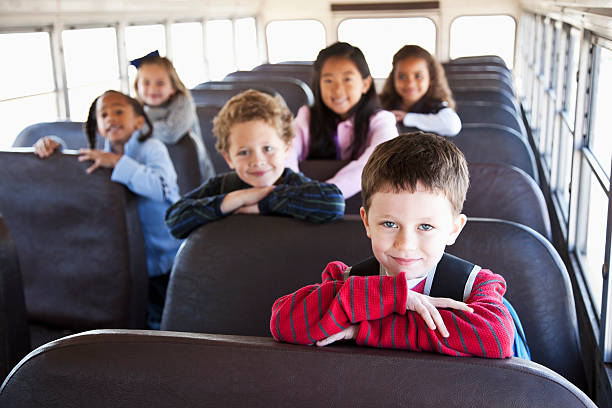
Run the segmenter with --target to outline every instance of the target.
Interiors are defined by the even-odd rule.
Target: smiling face
[[[354,62],[347,58],[337,57],[331,57],[326,60],[322,67],[320,78],[321,97],[325,105],[334,112],[344,119],[348,116],[348,112],[360,101],[362,95],[368,91],[371,85],[372,81],[371,77],[363,78]]]
[[[254,187],[272,186],[280,177],[285,169],[284,163],[290,148],[279,136],[276,129],[262,120],[257,119],[236,124],[230,128],[229,137],[229,146],[228,151],[223,151],[222,154],[231,169],[235,170],[241,180]]]
[[[466,216],[462,214],[454,216],[450,201],[441,193],[428,192],[420,182],[414,192],[403,191],[399,193],[389,192],[377,192],[372,197],[370,207],[367,213],[361,207],[361,216],[368,236],[371,240],[373,252],[378,261],[384,266],[390,276],[395,276],[401,272],[405,272],[408,279],[424,277],[440,260],[447,245],[453,244],[466,222]]]
[[[430,75],[426,59],[415,57],[401,59],[396,65],[394,75],[394,83],[395,89],[402,99],[403,109],[407,111],[428,92],[430,84]]]
[[[100,96],[96,105],[96,120],[99,134],[110,142],[113,147],[121,146],[129,140],[133,132],[142,127],[144,123],[144,117],[136,114],[132,106],[128,101],[125,96],[119,93],[111,92]]]
[[[145,64],[140,67],[138,71],[137,91],[140,99],[145,105],[154,106],[159,106],[168,101],[177,91],[172,84],[170,76],[168,72],[163,66],[155,64]]]

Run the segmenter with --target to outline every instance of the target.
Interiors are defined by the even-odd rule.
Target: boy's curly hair
[[[404,191],[414,192],[419,182],[429,191],[443,193],[450,202],[454,215],[460,215],[469,185],[469,174],[466,160],[462,152],[451,142],[443,137],[430,133],[418,132],[404,134],[378,145],[370,157],[362,173],[362,200],[364,208],[368,211],[371,203],[372,197],[376,192],[387,192],[391,191],[397,193]]]
[[[287,107],[282,98],[273,96],[251,89],[236,95],[229,100],[219,112],[213,121],[213,132],[217,139],[215,147],[221,152],[228,152],[230,143],[230,131],[232,126],[253,120],[262,120],[276,130],[279,137],[284,141],[286,145],[290,145],[295,135],[293,127],[293,115]]]

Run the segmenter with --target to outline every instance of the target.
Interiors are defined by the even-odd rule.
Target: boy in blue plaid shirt
[[[291,113],[281,99],[253,90],[248,90],[231,98],[215,118],[213,131],[217,139],[216,147],[221,153],[233,171],[216,177],[189,193],[169,208],[166,214],[166,224],[175,237],[184,238],[195,228],[234,213],[257,214],[278,214],[318,223],[331,221],[343,217],[345,203],[341,192],[335,185],[312,180],[285,167],[285,159],[290,151],[294,135]]]

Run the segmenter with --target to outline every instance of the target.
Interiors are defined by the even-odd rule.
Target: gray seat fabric
[[[224,78],[224,82],[246,82],[275,89],[283,98],[291,112],[296,115],[299,108],[304,105],[311,106],[314,102],[314,97],[310,88],[307,84],[297,79],[287,76],[280,76],[276,73],[271,73],[263,71],[238,71],[229,74]]]
[[[213,82],[208,82],[200,84],[190,91],[196,105],[206,105],[223,106],[229,99],[237,94],[249,89],[253,89],[275,96],[278,94],[273,88],[263,86],[255,84],[237,83],[230,83],[218,81]]]
[[[549,240],[551,240],[551,227],[544,197],[536,182],[522,170],[502,164],[490,163],[469,163],[470,183],[463,209],[464,214],[473,217],[503,219],[525,225],[533,229]]]
[[[447,247],[447,252],[468,260],[503,276],[507,282],[508,288],[505,296],[515,308],[521,320],[533,360],[557,372],[581,388],[585,390],[585,377],[580,355],[579,337],[572,289],[567,271],[561,259],[549,241],[529,228],[519,224],[507,221],[484,219],[470,219],[454,245]]]
[[[23,286],[16,247],[6,224],[0,213],[0,378],[4,379],[9,372],[30,350],[30,338],[27,323]]]
[[[72,149],[76,150],[89,147],[86,135],[83,129],[84,122],[58,121],[56,122],[46,122],[34,124],[27,127],[21,131],[13,143],[13,147],[31,147],[39,139],[46,136],[54,135],[59,137],[66,142],[68,149]],[[97,138],[98,148],[103,148],[105,141],[101,138]]]
[[[161,327],[166,330],[229,334],[268,336],[271,306],[277,298],[312,283],[320,282],[322,272],[329,261],[340,260],[350,265],[371,256],[371,244],[364,232],[360,218],[353,216],[337,222],[317,225],[286,217],[233,215],[194,230],[185,241],[176,257],[169,284]]]
[[[538,174],[533,153],[525,139],[521,137],[515,130],[502,126],[491,124],[464,124],[461,131],[457,136],[448,138],[452,142],[457,145],[464,154],[468,163],[499,163],[509,165],[521,169],[535,180],[538,181]]]
[[[213,120],[221,108],[220,106],[197,106],[196,111],[199,121],[201,133],[203,141],[212,163],[216,174],[220,174],[225,173],[231,170],[220,152],[216,149],[215,145],[217,140],[213,133]]]
[[[535,363],[519,359],[492,360],[438,356],[432,354],[337,345],[321,348],[276,343],[270,338],[188,334],[158,332],[105,330],[85,333],[47,344],[29,355],[7,379],[0,390],[0,405],[13,408],[98,407],[233,407],[404,407],[408,406],[431,407],[453,406],[464,407],[579,407],[596,408],[595,404],[576,387],[554,372]]]
[[[31,321],[73,329],[106,328],[134,328],[145,327],[147,276],[144,247],[135,197],[121,184],[110,182],[110,169],[99,169],[89,175],[85,173],[88,163],[78,161],[76,155],[56,153],[44,161],[27,152],[0,152],[0,210],[13,236],[20,262],[28,315]]]

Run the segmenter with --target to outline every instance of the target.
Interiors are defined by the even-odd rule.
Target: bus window
[[[171,25],[172,51],[172,62],[181,80],[187,88],[191,88],[203,82],[207,79],[206,72],[207,71],[204,58],[203,30],[201,22],[188,22],[186,23],[177,23]]]
[[[428,18],[415,17],[417,18],[389,18],[367,19],[348,19],[341,22],[338,27],[338,37],[340,41],[348,42],[360,48],[365,56],[372,74],[373,78],[386,78],[391,70],[393,56],[403,45],[414,44],[421,46],[435,56],[436,28],[434,22]]]
[[[482,55],[489,55],[493,54],[501,57],[509,68],[512,69],[514,60],[514,47],[516,23],[512,17],[507,15],[492,15],[488,16],[461,16],[454,20],[450,27],[450,55],[451,59],[465,56]]]
[[[596,47],[596,68],[593,86],[593,94],[591,106],[591,118],[589,136],[589,144],[595,156],[605,172],[610,177],[610,168],[612,156],[612,139],[610,136],[610,129],[612,129],[612,118],[609,113],[612,112],[612,95],[609,93],[612,88],[612,77],[609,75],[604,75],[612,72],[612,51],[601,47]]]
[[[567,89],[567,93],[565,96],[564,110],[568,116],[568,121],[573,131],[574,127],[577,92],[577,76],[579,65],[580,41],[581,35],[580,31],[576,29],[572,29],[570,32],[569,42],[568,57]]]
[[[128,61],[144,56],[155,50],[159,51],[160,55],[165,56],[166,52],[165,30],[163,25],[157,24],[153,25],[139,25],[129,26],[125,28],[126,55]],[[133,85],[136,77],[136,68],[130,65],[128,68],[129,86],[129,90],[130,94],[134,95],[134,89]]]
[[[43,121],[53,121],[58,117],[49,34],[45,32],[35,33],[14,33],[0,34],[0,49],[5,56],[14,56],[10,58],[4,58],[0,68],[0,116],[2,120],[3,131],[0,135],[0,149],[10,147],[18,133],[25,127],[31,124]]]
[[[68,97],[70,113],[70,119],[74,121],[85,121],[87,116],[89,107],[93,99],[107,89],[120,89],[119,68],[118,62],[117,41],[115,29],[110,27],[102,28],[63,30],[62,37],[66,70],[66,81],[68,89]]]
[[[234,20],[236,56],[236,64],[238,70],[250,70],[257,65],[259,60],[258,53],[257,35],[255,19],[251,17]]]
[[[211,80],[221,80],[229,73],[235,70],[233,32],[233,25],[231,20],[226,19],[222,20],[211,20],[206,22],[206,40],[207,60],[209,63],[209,75]]]
[[[266,34],[268,49],[268,58],[270,63],[276,63],[286,61],[314,61],[318,54],[318,52],[326,46],[325,31],[323,24],[315,20],[284,20],[280,21],[272,21],[266,25]]]

